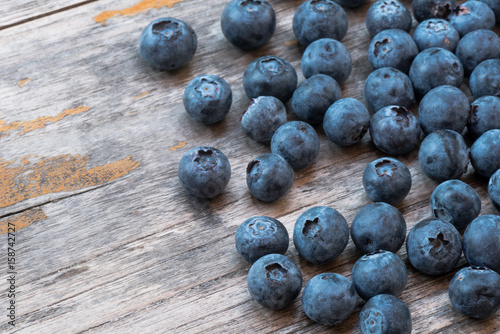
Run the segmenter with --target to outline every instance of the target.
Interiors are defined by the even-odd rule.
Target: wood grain
[[[0,93],[2,97],[0,122],[2,147],[0,158],[6,170],[13,168],[28,175],[37,170],[36,163],[65,157],[84,158],[85,164],[41,174],[40,184],[59,184],[58,191],[47,191],[12,202],[0,197],[0,225],[6,220],[28,222],[17,234],[19,285],[17,327],[13,328],[1,321],[0,331],[20,333],[156,333],[161,332],[184,333],[269,333],[360,333],[357,320],[362,303],[342,325],[330,328],[313,323],[303,313],[299,297],[292,306],[282,311],[268,311],[254,302],[246,288],[246,275],[250,266],[236,254],[233,236],[239,224],[253,215],[269,215],[282,221],[290,233],[298,216],[308,208],[318,205],[327,205],[339,210],[350,224],[357,211],[370,202],[361,185],[361,175],[368,162],[385,155],[376,149],[367,135],[358,145],[342,149],[329,141],[321,127],[316,127],[321,143],[320,157],[313,165],[296,172],[293,190],[279,202],[265,204],[253,198],[246,188],[245,169],[249,160],[271,149],[246,137],[240,129],[239,118],[249,103],[242,87],[242,74],[247,65],[257,57],[270,54],[283,57],[296,68],[301,83],[300,59],[304,48],[297,44],[291,28],[293,13],[302,0],[271,0],[278,19],[277,30],[270,43],[259,50],[246,52],[237,49],[226,41],[221,33],[219,19],[226,1],[174,1],[162,6],[133,11],[146,3],[136,0],[99,0],[65,9],[67,5],[81,2],[37,2],[40,8],[25,0],[26,13],[21,13],[21,3],[8,1],[5,13],[19,13],[4,22],[18,23],[0,31]],[[463,256],[456,270],[442,277],[431,277],[416,272],[409,264],[404,247],[398,252],[410,270],[408,284],[401,297],[412,312],[414,333],[500,333],[500,315],[481,321],[466,318],[453,310],[447,296],[447,286],[453,274],[466,264]],[[194,58],[186,67],[170,73],[153,70],[142,61],[138,53],[138,40],[143,28],[157,17],[172,16],[190,23],[198,34],[198,49]],[[187,150],[200,144],[218,147],[229,157],[233,172],[227,189],[213,201],[190,197],[177,180],[177,163]],[[220,75],[231,85],[234,101],[229,114],[220,124],[205,126],[191,119],[184,110],[182,99],[184,87],[193,77],[203,73]],[[364,25],[364,17],[372,1],[354,10],[348,10],[349,29],[344,41],[353,59],[353,73],[342,86],[342,96],[363,99],[363,83],[372,70],[367,55],[370,39]],[[397,206],[407,220],[408,230],[419,221],[430,216],[429,196],[437,184],[424,176],[417,164],[418,149],[398,158],[409,167],[413,178],[413,187],[407,198]],[[322,272],[335,272],[348,276],[359,254],[351,241],[340,257],[328,264],[314,266],[300,258],[292,242],[287,254],[302,270],[305,285],[310,278]],[[462,179],[478,191],[483,205],[481,214],[498,214],[488,200],[486,180],[475,175],[471,167]],[[125,159],[133,162],[123,173],[104,176],[98,171]],[[120,13],[100,23],[94,18],[112,10]],[[8,245],[3,237],[0,248],[5,253]],[[295,119],[288,103],[288,120]],[[5,189],[13,192],[14,186],[7,182]],[[461,88],[471,97],[465,82]],[[0,285],[0,292],[6,292],[7,285]]]

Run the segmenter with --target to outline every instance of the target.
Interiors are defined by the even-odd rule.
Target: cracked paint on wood
[[[0,220],[0,236],[9,232],[9,227],[14,228],[16,232],[21,229],[29,226],[34,223],[45,220],[47,216],[43,210],[39,208],[34,208],[36,209],[31,209],[18,214],[12,215],[7,218]]]
[[[143,0],[135,5],[124,9],[118,10],[105,11],[93,18],[97,23],[101,23],[106,26],[106,20],[116,15],[130,16],[149,9],[154,8],[158,9],[165,6],[171,8],[175,4],[180,2],[183,0]]]

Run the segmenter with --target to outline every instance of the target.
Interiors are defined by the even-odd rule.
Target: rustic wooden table
[[[247,163],[259,154],[271,151],[269,147],[255,142],[244,135],[237,121],[249,102],[242,89],[242,74],[247,65],[258,57],[271,54],[285,58],[297,69],[300,84],[304,79],[299,67],[303,48],[297,44],[291,28],[293,13],[302,0],[270,0],[277,14],[277,29],[270,43],[257,51],[245,52],[235,48],[222,36],[219,19],[226,0],[209,1],[193,0],[67,0],[3,0],[0,10],[0,220],[2,264],[0,332],[26,333],[91,333],[232,332],[236,333],[295,332],[359,333],[357,320],[361,304],[343,324],[330,328],[313,323],[303,314],[300,297],[284,311],[268,311],[256,303],[247,291],[246,278],[249,266],[236,252],[233,235],[240,223],[254,215],[269,215],[282,221],[290,233],[298,216],[311,206],[324,205],[336,208],[350,223],[358,210],[370,202],[361,185],[362,170],[373,159],[384,156],[366,136],[359,145],[341,149],[328,140],[321,127],[317,127],[321,142],[320,158],[311,166],[296,173],[292,191],[283,199],[270,204],[253,199],[246,187],[245,170]],[[500,333],[500,314],[485,320],[472,320],[456,312],[448,301],[447,288],[452,275],[467,263],[463,257],[455,271],[439,278],[420,274],[410,266],[404,247],[398,253],[408,266],[409,282],[402,296],[412,312],[414,333]],[[138,54],[138,40],[143,28],[156,18],[170,16],[189,22],[198,34],[198,51],[188,66],[171,73],[153,70],[144,63]],[[219,148],[229,157],[233,172],[228,188],[214,200],[201,200],[188,195],[177,180],[177,165],[182,155],[192,146],[207,145]],[[194,76],[207,73],[221,75],[233,88],[233,104],[229,114],[222,123],[204,127],[186,114],[182,102],[183,89]],[[354,10],[347,10],[350,30],[343,41],[353,57],[353,72],[342,88],[342,96],[363,99],[363,84],[372,69],[366,56],[370,39],[363,20],[372,1]],[[411,228],[415,223],[430,216],[429,197],[436,185],[418,168],[417,150],[397,158],[409,166],[414,184],[407,198],[397,206]],[[301,260],[291,241],[287,254],[303,270],[303,284],[320,272],[335,272],[348,276],[358,256],[351,240],[339,259],[318,267]],[[482,198],[482,214],[496,213],[487,196],[487,181],[474,175],[472,168],[462,179],[476,189]],[[10,314],[15,314],[15,326],[8,324]],[[288,120],[295,118],[288,105]],[[461,87],[471,97],[466,82]],[[14,312],[6,309],[15,301]]]

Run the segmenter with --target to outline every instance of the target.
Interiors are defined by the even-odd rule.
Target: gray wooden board
[[[0,205],[0,218],[12,219],[33,209],[41,209],[46,217],[16,232],[16,253],[18,266],[17,325],[14,329],[2,321],[0,330],[4,332],[35,333],[92,332],[315,332],[358,333],[357,316],[362,305],[341,325],[331,328],[315,324],[304,315],[299,298],[284,311],[268,311],[253,301],[246,288],[246,277],[249,267],[237,254],[234,244],[234,233],[243,220],[256,215],[269,215],[282,221],[290,233],[298,216],[311,206],[326,205],[338,209],[350,224],[357,211],[370,202],[361,185],[361,175],[366,164],[384,154],[376,150],[367,135],[359,145],[343,149],[329,142],[321,127],[317,128],[321,142],[320,157],[314,164],[296,173],[293,190],[283,199],[271,204],[254,200],[246,188],[245,169],[248,162],[270,148],[245,137],[237,122],[249,102],[243,91],[241,80],[245,67],[257,57],[269,54],[285,57],[296,68],[301,82],[300,59],[303,48],[297,45],[291,28],[293,13],[301,1],[272,1],[278,17],[277,30],[270,43],[259,50],[247,52],[236,49],[225,40],[220,30],[219,18],[226,1],[186,1],[129,15],[118,15],[106,20],[106,26],[93,19],[104,11],[130,8],[140,1],[101,0],[59,11],[47,4],[23,16],[27,21],[0,31],[0,72],[1,120],[7,124],[0,138],[2,145],[0,157],[11,168],[23,168],[25,176],[36,171],[49,178],[56,178],[62,167],[51,159],[64,156],[85,157],[89,161],[83,166],[75,167],[77,172],[108,170],[115,171],[116,163],[128,158],[138,164],[126,166],[121,174],[80,183],[76,186],[43,187],[40,196],[32,196],[9,205]],[[500,331],[500,315],[481,321],[469,319],[453,310],[446,293],[451,276],[466,263],[464,257],[455,271],[441,277],[430,277],[417,272],[409,265],[404,247],[398,253],[407,265],[409,273],[408,284],[401,297],[411,309],[415,333],[491,333]],[[143,28],[152,20],[165,15],[188,21],[197,32],[199,45],[195,58],[186,67],[171,73],[151,70],[138,56],[138,39]],[[202,200],[188,196],[177,180],[177,163],[190,147],[207,145],[219,148],[229,157],[233,171],[231,181],[222,195],[212,200]],[[204,126],[189,118],[181,104],[184,86],[195,76],[203,73],[221,75],[232,87],[234,99],[230,114],[220,124]],[[353,72],[342,88],[342,96],[363,99],[363,83],[372,70],[367,58],[369,37],[364,26],[364,16],[370,3],[355,10],[348,10],[349,30],[344,42],[353,57]],[[430,216],[429,197],[436,184],[423,175],[417,163],[417,149],[399,159],[410,167],[414,185],[407,198],[397,206],[405,216],[409,229],[420,220]],[[321,266],[314,266],[300,258],[292,242],[287,253],[301,268],[305,283],[317,273],[336,272],[350,277],[350,271],[359,255],[350,241],[340,258]],[[497,214],[487,197],[487,181],[477,177],[470,168],[463,180],[475,188],[481,196],[483,206],[481,214]],[[9,1],[5,13],[14,13],[21,4]],[[48,161],[56,165],[48,172],[37,165]],[[7,252],[7,237],[2,237],[1,250]],[[288,104],[288,120],[295,118]],[[42,117],[52,117],[46,122],[35,122]],[[461,88],[470,96],[465,82]],[[3,294],[8,288],[5,283],[0,289]]]

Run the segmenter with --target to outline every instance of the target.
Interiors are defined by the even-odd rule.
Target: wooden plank
[[[43,17],[0,31],[0,79],[0,93],[2,97],[0,169],[3,173],[0,183],[0,228],[7,221],[22,227],[16,234],[17,261],[19,265],[19,294],[16,333],[80,332],[99,333],[142,332],[328,332],[333,329],[315,324],[304,315],[299,297],[291,307],[279,312],[265,310],[253,301],[246,288],[246,276],[249,266],[238,255],[234,246],[234,234],[238,225],[250,216],[267,215],[280,219],[291,233],[295,221],[302,212],[315,205],[327,205],[338,209],[350,223],[359,209],[370,202],[361,186],[361,174],[367,163],[384,155],[375,149],[368,136],[355,147],[340,148],[328,141],[321,127],[317,128],[321,142],[320,158],[311,166],[296,173],[294,186],[289,195],[275,203],[263,203],[253,199],[246,188],[245,169],[249,160],[270,149],[247,138],[239,128],[238,119],[249,102],[242,89],[241,78],[245,67],[256,57],[272,54],[284,57],[297,69],[301,82],[300,59],[303,48],[297,45],[290,27],[294,11],[301,1],[273,1],[278,18],[277,30],[270,44],[256,51],[244,52],[233,48],[221,35],[219,18],[226,1],[182,1],[127,15],[140,1],[101,0]],[[410,266],[404,248],[398,252],[409,268],[409,282],[402,296],[412,312],[414,333],[492,333],[499,330],[500,315],[481,321],[470,320],[453,310],[447,298],[447,284],[455,271],[442,277],[430,277],[418,273]],[[158,72],[147,67],[138,55],[137,42],[142,29],[152,20],[162,16],[172,16],[189,22],[198,34],[199,47],[194,59],[186,68],[170,73]],[[201,200],[188,196],[177,180],[177,163],[189,147],[208,145],[220,148],[229,157],[233,172],[228,188],[214,200]],[[182,94],[186,83],[200,73],[220,74],[232,86],[234,100],[230,113],[220,125],[204,126],[190,119],[183,109]],[[354,71],[342,87],[342,95],[363,99],[363,82],[371,71],[366,54],[369,38],[364,25],[364,15],[369,8],[368,4],[348,12],[350,28],[344,42],[353,56]],[[418,151],[397,158],[409,166],[413,179],[412,191],[398,207],[406,218],[409,230],[417,221],[430,216],[429,197],[436,184],[423,175],[416,160]],[[358,254],[351,240],[340,258],[321,266],[314,266],[301,259],[292,243],[287,253],[301,268],[305,283],[319,272],[338,272],[348,277]],[[476,177],[471,168],[462,180],[475,188],[481,196],[483,207],[481,214],[497,213],[487,198],[486,180]],[[361,304],[347,321],[334,329],[337,333],[359,333],[357,319]],[[94,18],[109,10],[118,12],[103,24]],[[9,332],[13,329],[2,321],[0,331]],[[0,250],[7,251],[7,243],[0,243]],[[459,267],[466,265],[462,257]]]

